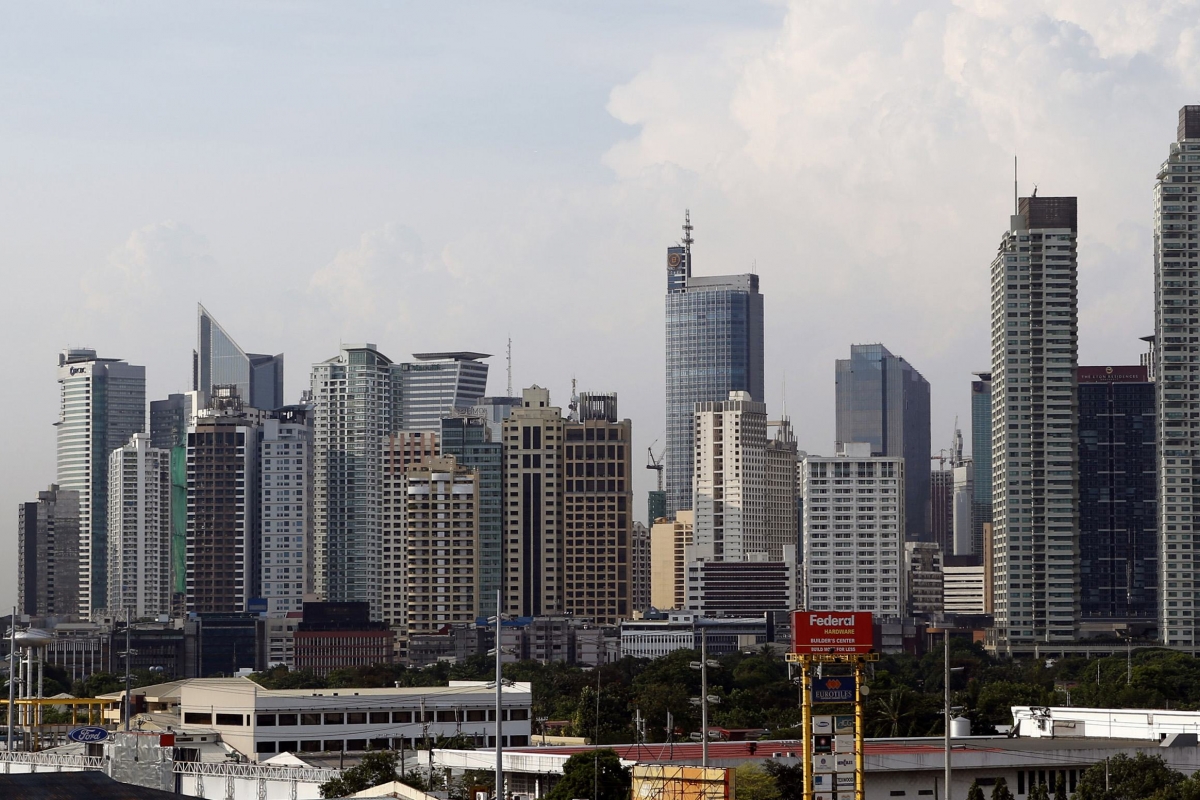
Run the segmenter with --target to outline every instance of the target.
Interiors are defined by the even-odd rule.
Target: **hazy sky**
[[[371,341],[396,360],[426,349],[493,352],[490,392],[504,393],[504,340],[512,335],[514,385],[540,383],[565,405],[573,376],[582,390],[617,391],[641,449],[663,436],[663,250],[679,238],[684,207],[693,212],[697,274],[758,271],[766,301],[767,402],[774,416],[787,408],[805,450],[832,451],[834,362],[853,343],[882,342],[914,364],[933,384],[933,449],[950,446],[955,417],[969,430],[969,373],[989,365],[988,267],[1012,207],[1012,156],[1020,155],[1022,193],[1079,195],[1081,363],[1135,363],[1152,322],[1151,189],[1183,104],[1200,102],[1200,2],[997,1],[607,2],[2,3],[0,9],[0,328],[14,362],[0,386],[0,544],[10,556],[0,582],[0,607],[15,603],[17,504],[55,480],[56,354],[70,344],[147,366],[150,398],[189,388],[198,300],[250,351],[286,353],[288,400],[305,388],[311,363],[335,355],[340,341]],[[638,467],[640,509],[653,476]]]

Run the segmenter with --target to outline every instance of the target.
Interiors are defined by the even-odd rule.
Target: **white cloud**
[[[131,232],[124,243],[111,251],[104,263],[84,273],[80,285],[85,307],[99,318],[109,321],[119,319],[128,322],[145,321],[121,311],[133,308],[146,308],[162,300],[168,285],[195,285],[213,264],[206,239],[184,224],[170,220],[143,226]]]

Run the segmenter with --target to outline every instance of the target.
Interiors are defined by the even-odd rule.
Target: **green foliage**
[[[1006,781],[1003,777],[997,778],[991,794],[991,800],[1014,800],[1012,793],[1008,788]]]
[[[572,800],[576,798],[588,798],[592,800],[628,800],[631,789],[631,771],[621,765],[618,755],[612,749],[601,749],[594,752],[578,753],[570,757],[563,765],[563,777],[546,796],[547,800]]]
[[[966,800],[984,800],[984,794],[982,789],[979,785],[978,782],[973,780],[968,790],[967,796]]]
[[[93,698],[100,695],[123,691],[125,687],[124,673],[97,672],[92,674],[85,681],[75,681],[71,684],[70,693],[79,698]],[[133,689],[173,680],[162,673],[142,669],[132,671],[130,684]]]
[[[1028,796],[1029,800],[1049,800],[1049,792],[1045,783],[1036,783],[1031,789]]]
[[[780,800],[780,791],[775,778],[759,766],[751,762],[745,762],[736,768],[735,775],[735,790],[738,800]]]
[[[1150,797],[1177,798],[1185,780],[1182,774],[1169,768],[1161,757],[1139,753],[1132,757],[1120,754],[1096,763],[1083,773],[1079,781],[1075,797],[1079,800],[1145,800]]]
[[[767,760],[763,765],[764,772],[774,779],[779,795],[779,800],[803,800],[804,794],[804,777],[802,764],[787,765],[773,760]],[[736,778],[735,779],[735,792],[737,791]]]
[[[374,751],[364,755],[359,765],[345,770],[341,777],[332,779],[319,786],[322,798],[338,798],[345,797],[375,786],[400,779],[396,772],[398,761],[398,754],[390,751]]]
[[[1054,800],[1067,800],[1067,792],[1065,774],[1061,771],[1059,771],[1055,784],[1054,795]]]

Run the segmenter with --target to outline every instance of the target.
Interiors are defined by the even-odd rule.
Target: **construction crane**
[[[657,458],[654,454],[653,449],[658,440],[656,439],[648,449],[648,462],[646,466],[647,469],[655,470],[657,474],[657,491],[663,491],[664,467],[662,461],[662,453]]]

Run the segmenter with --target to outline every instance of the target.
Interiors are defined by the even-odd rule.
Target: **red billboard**
[[[793,653],[849,654],[864,654],[873,650],[873,620],[871,612],[795,611],[793,615]]]

